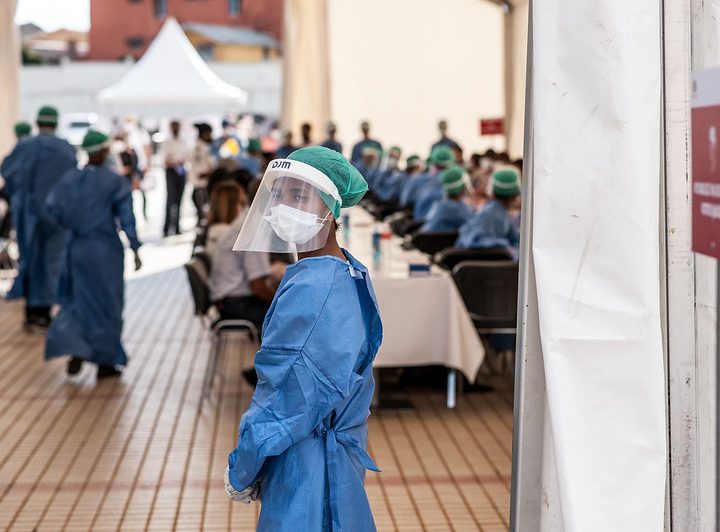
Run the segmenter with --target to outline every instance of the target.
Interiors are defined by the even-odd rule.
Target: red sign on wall
[[[504,119],[500,118],[493,119],[480,119],[480,132],[481,136],[498,135],[502,135],[505,133],[504,124]]]
[[[709,76],[700,74],[695,79],[692,115],[692,197],[693,223],[692,248],[695,252],[710,256],[720,260],[720,102],[712,93],[718,94],[719,86],[713,87],[715,81],[720,81],[720,77],[713,75]]]

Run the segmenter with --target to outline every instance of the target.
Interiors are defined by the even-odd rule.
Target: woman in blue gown
[[[323,147],[309,147],[294,152],[288,159],[271,162],[235,246],[236,250],[296,253],[300,260],[288,268],[264,322],[261,346],[254,360],[259,379],[251,404],[242,418],[236,447],[229,455],[225,489],[234,500],[246,502],[262,500],[258,531],[367,531],[376,530],[363,483],[366,470],[379,471],[367,452],[369,409],[374,389],[372,363],[381,342],[382,327],[368,270],[337,243],[335,235],[340,208],[354,206],[367,191],[367,183],[342,155]]]
[[[45,354],[46,359],[67,355],[72,355],[67,372],[72,375],[80,371],[84,360],[98,365],[97,379],[121,375],[119,367],[127,365],[127,357],[121,343],[122,315],[124,300],[124,250],[118,231],[123,229],[135,254],[136,270],[142,266],[138,254],[139,242],[136,234],[130,182],[108,169],[104,164],[108,153],[108,136],[92,130],[84,137],[83,148],[89,153],[89,164],[82,170],[73,169],[65,173],[50,193],[47,202],[48,210],[60,225],[68,229],[70,234],[61,275],[60,297],[61,309],[48,331]]]

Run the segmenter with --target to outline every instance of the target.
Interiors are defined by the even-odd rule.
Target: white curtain
[[[3,0],[0,4],[0,159],[14,146],[13,125],[19,115],[19,80],[20,54],[18,33],[14,21],[17,0]]]
[[[657,0],[570,2],[559,0],[535,0],[533,10],[532,120],[533,124],[532,166],[534,179],[532,246],[551,435],[564,531],[659,531],[663,529],[667,454],[666,447],[665,390],[661,320],[659,221],[661,165],[661,2]]]
[[[313,140],[317,143],[324,141],[324,128],[330,117],[330,82],[328,60],[327,17],[327,0],[285,0],[284,6],[283,91],[282,125],[295,133],[294,143],[300,143],[299,135],[300,123],[309,122],[313,127]]]
[[[505,76],[506,81],[505,92],[507,149],[512,158],[522,157],[523,153],[525,108],[526,72],[527,64],[526,57],[528,33],[529,0],[514,0],[509,14],[505,16]]]

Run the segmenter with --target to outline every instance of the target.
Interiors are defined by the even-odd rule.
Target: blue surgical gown
[[[468,220],[460,229],[456,247],[468,249],[503,247],[518,249],[520,236],[518,229],[511,216],[500,201],[493,199],[483,206],[479,212]]]
[[[276,153],[275,151],[275,156],[282,159],[286,158],[300,147],[288,144],[283,144],[277,148]]]
[[[406,181],[400,193],[400,204],[404,207],[413,207],[418,198],[418,197],[423,190],[435,182],[439,182],[438,172],[432,172],[430,173],[423,173],[413,176],[410,180]]]
[[[374,520],[363,485],[366,470],[378,470],[366,451],[368,433],[367,420],[374,389],[372,362],[381,343],[382,327],[372,286],[365,267],[346,252],[348,262],[329,256],[303,259],[288,268],[265,320],[261,347],[254,360],[259,379],[250,407],[242,417],[237,446],[229,455],[229,479],[235,490],[242,490],[260,481],[262,506],[257,531],[375,531]]]
[[[326,139],[321,145],[322,146],[335,151],[342,154],[342,144],[336,141],[330,139]]]
[[[473,213],[470,207],[461,200],[451,199],[445,199],[434,204],[427,216],[425,224],[420,228],[419,232],[444,232],[457,231],[469,220]]]
[[[248,155],[248,156],[239,157],[238,162],[240,168],[244,169],[252,175],[252,176],[257,177],[260,172],[261,164],[258,158],[253,156]]]
[[[438,179],[434,181],[430,181],[418,195],[413,208],[413,219],[418,220],[426,220],[428,214],[434,205],[443,199],[444,195],[442,185]]]
[[[65,172],[76,166],[75,150],[69,143],[51,134],[43,133],[19,142],[3,163],[1,171],[6,181],[5,190],[10,199],[20,256],[18,273],[7,299],[25,298],[28,307],[46,307],[56,303],[61,263],[67,238],[67,231],[57,225],[47,213],[45,201],[50,190]]]
[[[59,224],[70,230],[61,279],[61,310],[51,324],[47,337],[45,355],[46,359],[64,355],[73,355],[101,365],[125,365],[128,359],[121,344],[122,316],[124,297],[124,249],[118,233],[119,227],[124,231],[133,249],[138,249],[140,245],[136,235],[130,183],[104,166],[89,165],[82,170],[71,170],[64,175],[48,197],[48,208]]]
[[[368,185],[369,189],[373,189],[374,184],[375,180],[379,173],[379,168],[377,165],[373,166],[366,166],[360,161],[355,165],[357,169],[365,179]]]
[[[386,202],[398,201],[400,193],[404,184],[411,177],[405,172],[396,172],[386,179],[383,182],[377,189],[376,194],[379,199]]]
[[[357,164],[361,160],[362,152],[365,147],[373,147],[382,153],[382,147],[381,143],[375,140],[371,139],[363,140],[356,143],[353,147],[351,154],[351,159],[350,159],[353,164]]]

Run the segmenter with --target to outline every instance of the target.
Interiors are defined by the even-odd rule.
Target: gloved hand
[[[229,468],[226,468],[224,475],[225,490],[228,496],[235,502],[241,502],[245,504],[249,504],[253,501],[258,500],[260,493],[260,483],[257,482],[242,491],[237,491],[231,484],[229,478]]]

